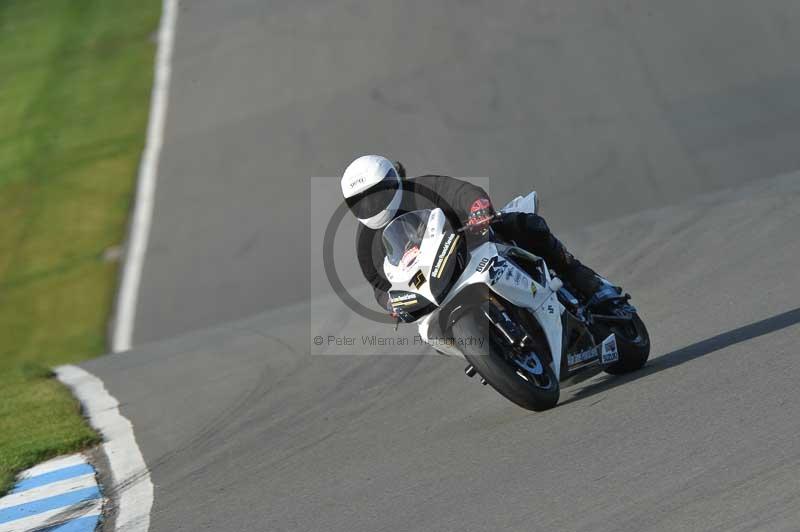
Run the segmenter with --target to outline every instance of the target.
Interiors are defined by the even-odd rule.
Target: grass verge
[[[80,416],[79,406],[64,387],[51,377],[50,366],[76,362],[105,352],[106,326],[116,285],[117,263],[105,259],[106,251],[122,242],[147,123],[155,46],[152,38],[160,12],[159,0],[1,0],[0,5],[0,495],[8,489],[16,472],[49,457],[76,450],[97,441],[97,436]]]

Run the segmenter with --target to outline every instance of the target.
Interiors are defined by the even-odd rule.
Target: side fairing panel
[[[561,315],[564,309],[554,292],[536,282],[523,270],[507,258],[499,254],[498,246],[488,241],[473,250],[471,259],[462,276],[451,290],[451,294],[456,294],[470,284],[485,283],[494,292],[513,304],[530,310],[542,327],[551,349],[556,376],[560,377],[562,341]],[[549,282],[549,273],[546,274]]]

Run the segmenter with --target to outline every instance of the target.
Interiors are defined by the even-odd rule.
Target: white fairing
[[[547,281],[545,286],[536,282],[522,269],[516,266],[512,260],[506,257],[509,246],[487,242],[470,251],[470,262],[442,301],[437,301],[430,290],[430,283],[426,282],[417,288],[410,281],[420,269],[428,280],[437,261],[437,251],[443,238],[461,238],[461,235],[446,231],[445,216],[441,210],[435,208],[431,213],[417,260],[406,268],[392,266],[387,259],[383,263],[387,278],[392,284],[392,290],[416,293],[435,303],[438,308],[417,322],[420,336],[431,344],[439,353],[463,358],[463,354],[454,346],[428,340],[443,337],[444,333],[437,328],[439,309],[469,285],[480,283],[486,285],[493,291],[515,305],[529,309],[540,324],[550,345],[553,361],[553,369],[558,379],[560,375],[562,349],[562,328],[561,315],[564,310],[553,289],[558,283],[551,283],[549,271],[545,268],[544,275]],[[536,212],[538,208],[537,193],[533,192],[524,197],[519,196],[503,208],[503,212]]]
[[[426,279],[430,279],[432,269],[436,261],[436,252],[440,242],[444,235],[446,219],[444,214],[439,208],[431,211],[417,260],[406,267],[392,266],[387,258],[384,259],[384,271],[393,289],[414,292],[419,294],[431,301],[436,301],[430,289],[430,283],[425,283],[419,289],[409,288],[409,283],[418,270],[422,271]]]
[[[559,377],[562,345],[562,328],[561,315],[564,308],[558,300],[556,293],[547,286],[543,286],[533,280],[525,271],[518,267],[510,260],[504,257],[504,246],[492,243],[486,243],[472,251],[470,261],[463,274],[453,287],[447,297],[440,306],[445,304],[468,285],[478,283],[486,284],[493,291],[515,305],[530,309],[542,327],[550,346],[554,361],[556,377]],[[478,271],[480,264],[491,259],[496,256],[495,265],[483,272]],[[549,286],[550,277],[549,271],[544,271]]]

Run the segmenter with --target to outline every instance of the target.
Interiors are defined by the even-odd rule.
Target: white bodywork
[[[427,282],[416,288],[410,282],[420,269],[427,280],[442,270],[450,257],[436,254],[445,235],[446,220],[443,212],[435,208],[430,215],[418,256],[412,267],[392,266],[386,258],[384,262],[384,270],[393,290],[416,293],[437,304],[437,309],[417,321],[420,336],[442,354],[464,358],[463,354],[450,343],[431,340],[444,337],[444,333],[438,329],[438,310],[468,285],[482,283],[513,304],[530,310],[542,327],[550,346],[556,378],[560,377],[562,349],[562,328],[561,315],[564,309],[555,294],[562,283],[551,276],[545,267],[544,275],[548,286],[542,286],[505,256],[508,246],[488,241],[471,251],[470,262],[442,301],[436,301]],[[537,212],[538,203],[535,191],[524,197],[518,196],[501,210],[505,212]],[[462,234],[450,233],[447,238],[462,239]],[[485,266],[492,260],[496,261],[491,268]],[[455,245],[450,246],[444,245],[444,249],[455,249]]]

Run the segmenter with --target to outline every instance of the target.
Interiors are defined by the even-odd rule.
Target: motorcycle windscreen
[[[425,233],[431,211],[426,209],[409,212],[397,217],[384,228],[382,235],[383,244],[387,259],[392,266],[399,267],[406,269],[411,268],[416,262]]]

